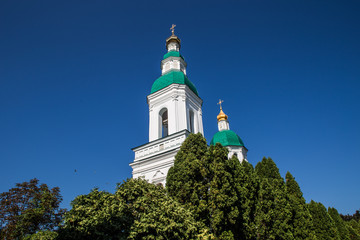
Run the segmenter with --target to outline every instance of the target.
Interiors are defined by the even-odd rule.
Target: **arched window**
[[[193,133],[195,132],[194,125],[194,115],[193,111],[189,111],[189,131]]]
[[[168,136],[168,113],[167,109],[164,109],[160,111],[160,127],[161,125],[160,132],[160,137],[164,137]]]

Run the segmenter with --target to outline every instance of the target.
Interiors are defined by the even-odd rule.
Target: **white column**
[[[169,133],[168,134],[170,135],[176,132],[176,121],[177,123],[176,115],[176,111],[177,111],[176,107],[176,103],[177,99],[175,98],[169,99],[170,103],[169,101],[168,116],[168,129]]]

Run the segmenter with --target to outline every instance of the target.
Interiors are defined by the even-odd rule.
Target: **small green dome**
[[[152,86],[151,90],[151,94],[160,90],[172,84],[180,84],[187,85],[198,97],[198,93],[195,86],[187,77],[182,71],[174,70],[163,75],[156,80],[155,81]]]
[[[165,59],[169,57],[181,57],[184,61],[184,57],[177,51],[173,51],[175,50],[171,51],[170,51],[163,56],[163,59]]]
[[[219,143],[223,146],[244,146],[244,144],[240,137],[234,132],[230,130],[224,130],[216,133],[213,137],[210,143],[210,145],[216,145],[214,144]]]

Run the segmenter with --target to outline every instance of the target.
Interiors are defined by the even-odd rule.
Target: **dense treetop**
[[[298,183],[289,171],[283,179],[274,161],[270,158],[264,158],[253,167],[248,161],[241,162],[234,156],[228,160],[228,150],[219,144],[209,147],[201,134],[191,134],[184,142],[175,158],[174,166],[168,172],[166,187],[155,185],[140,179],[129,179],[118,185],[114,194],[94,188],[89,194],[80,195],[73,200],[71,209],[64,214],[65,210],[59,208],[61,196],[58,188],[49,189],[45,184],[38,186],[38,180],[34,179],[21,184],[0,195],[0,239],[71,239],[97,239],[102,240],[133,239],[209,239],[288,240],[294,239],[299,240],[360,239],[360,215],[358,210],[354,215],[340,215],[334,207],[326,209],[324,205],[312,200],[307,204]]]
[[[28,182],[18,183],[15,188],[11,188],[8,192],[4,192],[0,194],[0,235],[1,239],[20,239],[40,231],[55,230],[62,220],[62,216],[66,209],[60,209],[59,205],[62,200],[59,188],[55,187],[51,189],[45,184],[39,185],[39,180],[35,179],[32,179]]]

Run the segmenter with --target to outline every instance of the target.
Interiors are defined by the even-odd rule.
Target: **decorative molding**
[[[161,138],[133,149],[132,149],[135,153],[135,158],[134,162],[139,161],[142,159],[148,158],[152,156],[172,149],[181,146],[182,143],[186,138],[189,133],[186,129],[177,133],[168,136],[164,138]]]

